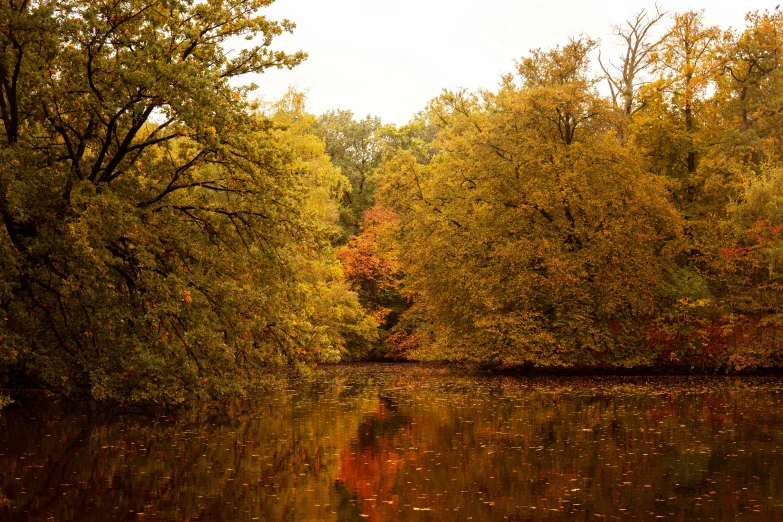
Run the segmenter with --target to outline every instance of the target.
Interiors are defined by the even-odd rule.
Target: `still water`
[[[783,378],[525,378],[469,374],[413,365],[358,365],[326,368],[311,379],[284,378],[273,393],[224,405],[206,405],[168,417],[110,413],[95,414],[63,402],[0,411],[0,521],[131,521],[325,521],[728,520],[783,520]]]

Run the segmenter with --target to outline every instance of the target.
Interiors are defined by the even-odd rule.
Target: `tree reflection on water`
[[[170,520],[174,521],[317,520],[577,520],[616,519],[725,520],[739,517],[760,520],[783,520],[783,433],[780,404],[783,381],[777,378],[536,378],[492,377],[411,365],[359,365],[327,368],[314,379],[286,378],[274,393],[225,404],[211,404],[169,417],[92,413],[62,402],[11,408],[0,412],[0,521],[42,521]]]

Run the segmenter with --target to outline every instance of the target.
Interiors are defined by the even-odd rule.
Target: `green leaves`
[[[282,113],[259,116],[247,99],[248,87],[233,87],[232,78],[273,67],[292,67],[304,60],[304,53],[288,54],[271,49],[273,37],[294,28],[290,22],[271,22],[259,12],[270,0],[188,2],[168,0],[131,2],[70,2],[38,5],[12,12],[1,35],[3,116],[0,176],[0,255],[5,276],[0,291],[0,308],[4,317],[0,353],[15,355],[0,359],[0,374],[112,402],[175,404],[197,395],[237,395],[269,365],[339,359],[349,336],[355,344],[371,333],[354,295],[344,285],[328,239],[334,234],[336,210],[328,195],[341,182],[308,126],[291,126]],[[249,37],[259,45],[243,51],[231,52],[236,37]]]

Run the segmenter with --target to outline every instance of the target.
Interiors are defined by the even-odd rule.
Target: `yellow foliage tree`
[[[548,52],[537,50],[519,63],[520,85],[508,76],[497,93],[446,93],[431,103],[428,115],[440,128],[436,141],[437,153],[428,165],[420,162],[407,150],[386,161],[379,174],[379,198],[400,214],[400,259],[406,274],[405,286],[417,296],[408,314],[423,317],[432,330],[418,333],[425,340],[416,357],[465,360],[508,366],[552,366],[641,365],[651,363],[657,355],[644,350],[646,320],[655,316],[662,301],[661,289],[678,248],[681,222],[659,178],[644,171],[641,159],[620,144],[611,128],[614,115],[607,101],[598,96],[587,73],[588,56],[595,43],[582,38]]]

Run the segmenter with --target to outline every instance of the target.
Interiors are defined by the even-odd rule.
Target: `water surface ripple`
[[[0,520],[9,522],[192,521],[324,521],[732,520],[783,520],[783,378],[636,378],[527,378],[470,374],[414,365],[354,365],[323,368],[314,378],[284,377],[274,391],[227,404],[206,404],[170,417],[109,413],[96,414],[53,399],[38,406],[13,407],[0,412]]]

